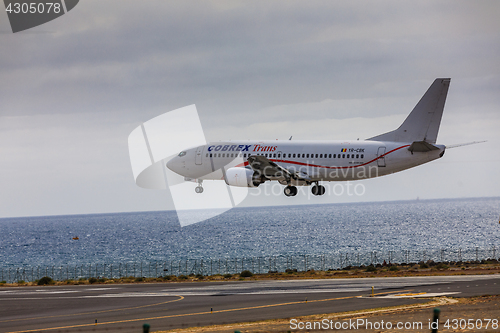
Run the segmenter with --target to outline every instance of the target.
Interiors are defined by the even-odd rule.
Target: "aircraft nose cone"
[[[179,173],[180,169],[180,164],[176,156],[168,161],[166,165],[170,170],[174,172]]]

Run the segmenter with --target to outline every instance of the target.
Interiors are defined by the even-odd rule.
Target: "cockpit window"
[[[179,153],[178,156],[181,157],[186,155],[186,153],[187,152],[183,151]]]

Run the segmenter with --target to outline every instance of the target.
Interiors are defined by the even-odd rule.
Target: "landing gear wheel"
[[[311,193],[316,196],[318,195],[319,189],[317,185],[314,185],[311,189]]]
[[[312,194],[316,196],[323,195],[325,192],[326,191],[324,186],[320,185],[314,185],[311,189]]]
[[[195,192],[198,193],[203,193],[204,190],[202,186],[198,186],[195,188]]]
[[[325,191],[325,187],[321,185],[318,185],[319,191],[318,195],[324,195],[326,190]]]
[[[291,196],[295,196],[296,195],[298,191],[296,187],[288,185],[284,189],[284,194],[289,197]]]

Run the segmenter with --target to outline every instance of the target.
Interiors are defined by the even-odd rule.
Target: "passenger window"
[[[288,158],[291,158],[291,153],[289,153],[288,156]]]
[[[342,154],[342,158],[345,158],[345,154]]]
[[[347,158],[350,158],[350,154],[347,154]]]
[[[359,158],[359,154],[356,154],[356,158]]]
[[[333,158],[336,158],[336,154],[333,154]]]
[[[219,159],[221,157],[221,153],[219,153],[218,155]]]
[[[364,154],[361,154],[361,158],[363,159],[364,158]]]
[[[273,157],[274,158],[276,158],[276,154],[274,152]]]
[[[332,154],[329,154],[329,158],[332,158]]]
[[[323,154],[319,154],[321,155],[318,157],[323,158]]]
[[[280,158],[281,155],[279,153],[277,157]]]
[[[316,154],[315,157],[318,158],[318,154]]]
[[[306,154],[306,158],[309,158],[309,154]]]
[[[296,156],[295,152],[293,155],[293,158],[297,157]]]
[[[246,158],[247,156],[246,152],[245,154],[244,152],[243,157]]]

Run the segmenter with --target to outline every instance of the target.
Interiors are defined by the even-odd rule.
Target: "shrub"
[[[53,279],[47,276],[44,276],[46,277],[42,277],[38,282],[38,285],[46,285],[53,284],[55,283]]]
[[[253,275],[254,274],[250,271],[248,270],[244,270],[240,273],[240,277],[252,277]]]
[[[391,266],[389,269],[389,271],[397,271],[400,269],[396,266]]]
[[[27,283],[23,280],[19,280],[18,279],[17,284],[24,284]]]
[[[203,278],[204,280],[204,276],[201,274],[197,274],[195,277],[198,279],[202,280]]]
[[[429,268],[429,265],[423,262],[420,263],[420,268],[425,269],[425,268]]]
[[[227,273],[229,274],[224,274],[223,277],[227,279],[228,278],[232,278],[232,274],[231,274]]]
[[[98,281],[95,277],[91,277],[90,279],[89,277],[89,283],[92,284],[97,282]]]
[[[376,272],[377,270],[377,268],[372,265],[368,265],[370,266],[367,266],[365,271],[368,272]]]
[[[135,277],[135,282],[143,282],[144,281],[144,277],[137,277],[136,279]]]
[[[445,263],[440,263],[436,265],[436,268],[439,269],[443,269],[445,270],[449,268]]]
[[[178,279],[183,280],[185,280],[189,278],[185,275],[180,275],[178,278]]]

